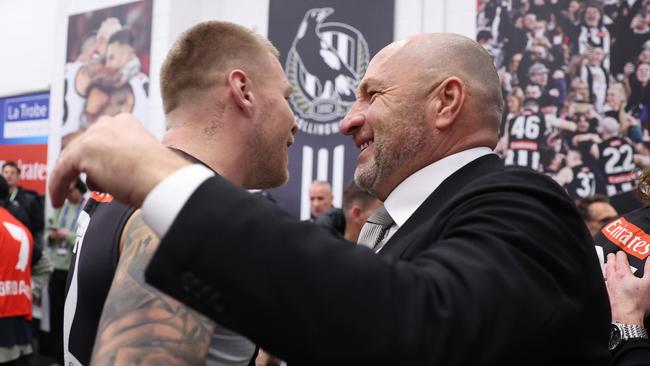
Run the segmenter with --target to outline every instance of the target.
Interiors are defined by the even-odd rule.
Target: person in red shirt
[[[0,330],[0,364],[25,365],[29,362],[28,358],[32,351],[31,346],[32,288],[31,269],[34,251],[34,243],[31,232],[2,205],[0,209]],[[4,178],[0,178],[0,201],[5,202],[8,197],[8,184]]]

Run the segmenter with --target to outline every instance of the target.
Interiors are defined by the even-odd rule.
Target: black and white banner
[[[343,188],[353,177],[358,151],[351,138],[339,133],[339,123],[356,98],[356,88],[365,71],[372,56],[393,40],[394,0],[351,1],[343,0],[270,0],[268,39],[280,50],[282,63],[288,78],[294,88],[290,101],[300,130],[295,143],[289,150],[290,179],[288,185],[269,191],[283,208],[302,219],[309,218],[308,187],[313,180],[329,181],[332,185],[335,206],[341,207]]]

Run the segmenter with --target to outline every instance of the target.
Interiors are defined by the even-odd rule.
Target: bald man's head
[[[410,61],[417,73],[422,70],[422,76],[439,82],[448,77],[456,76],[464,82],[467,89],[468,97],[466,102],[471,109],[472,114],[479,114],[484,124],[492,124],[494,128],[498,129],[503,109],[503,101],[499,78],[495,67],[490,56],[484,48],[471,39],[458,34],[446,33],[434,33],[430,34],[419,34],[408,39],[398,47],[406,60]]]
[[[438,33],[418,35],[405,40],[392,43],[380,51],[371,61],[357,91],[357,100],[341,124],[341,131],[353,138],[362,151],[358,159],[359,164],[355,173],[355,181],[358,186],[382,200],[404,179],[420,169],[451,154],[479,146],[496,147],[503,103],[499,79],[491,58],[479,44],[468,38],[459,35]]]

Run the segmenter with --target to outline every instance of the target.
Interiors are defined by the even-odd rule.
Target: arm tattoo
[[[143,221],[139,211],[135,212],[125,227],[123,236],[124,246],[113,282],[101,316],[91,364],[96,365],[200,365],[204,364],[215,327],[215,323],[145,283],[144,278],[144,271],[159,244],[159,240],[152,231]]]

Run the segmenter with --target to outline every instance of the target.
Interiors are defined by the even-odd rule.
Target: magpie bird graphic
[[[335,11],[331,8],[317,8],[307,11],[300,25],[294,47],[306,72],[316,78],[312,91],[312,97],[331,98],[339,98],[343,101],[355,101],[354,84],[357,78],[356,74],[341,56],[335,47],[326,40],[320,30],[320,26],[327,17]]]

